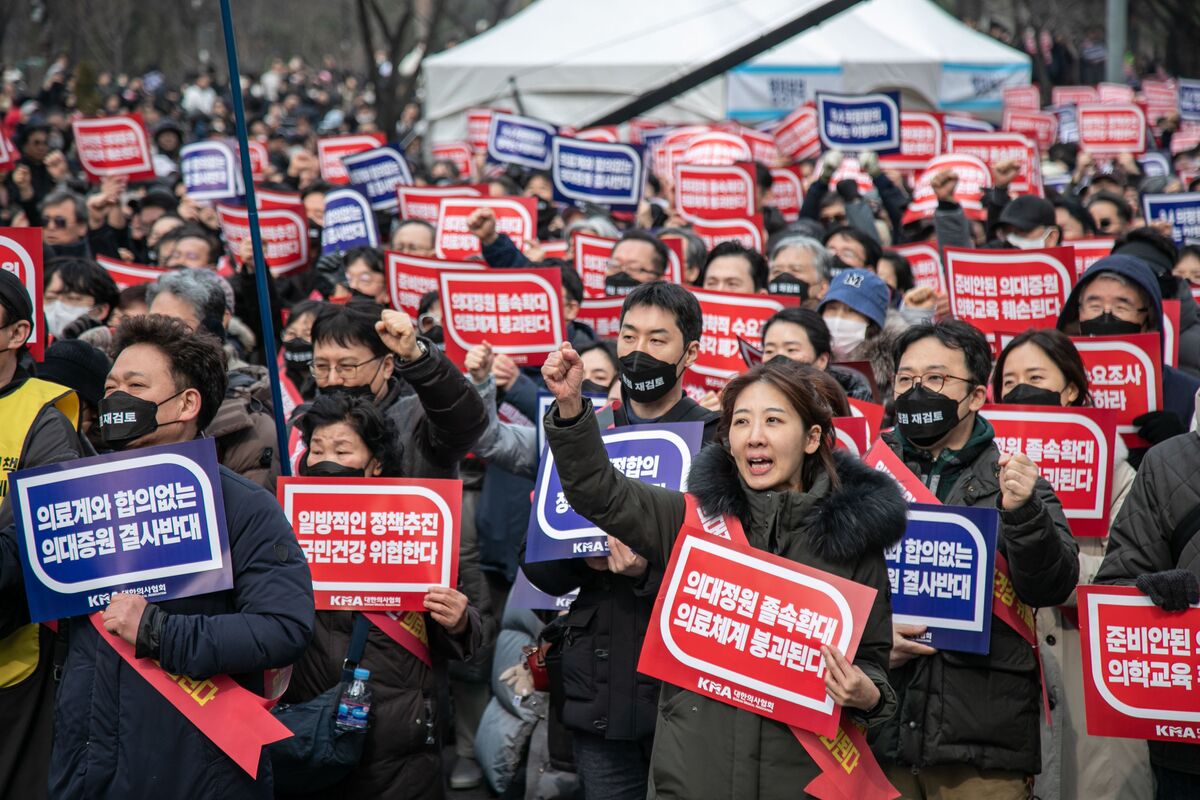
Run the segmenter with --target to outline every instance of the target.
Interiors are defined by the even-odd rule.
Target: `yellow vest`
[[[75,392],[62,386],[31,377],[15,390],[0,398],[0,502],[8,493],[8,473],[19,467],[26,448],[28,436],[39,414],[48,406],[53,405],[78,429],[80,414],[80,402]],[[36,668],[39,658],[39,624],[31,624],[22,627],[0,640],[0,688],[14,685],[26,679]]]

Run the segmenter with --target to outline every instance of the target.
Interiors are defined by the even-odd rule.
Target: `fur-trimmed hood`
[[[893,545],[904,535],[907,519],[907,505],[894,481],[885,474],[872,469],[846,453],[835,451],[834,459],[841,486],[835,489],[822,481],[828,491],[818,498],[789,492],[791,502],[809,501],[799,525],[808,547],[819,557],[833,563],[848,564]],[[740,520],[748,533],[755,522],[762,523],[770,521],[753,519],[751,492],[741,481],[732,456],[720,444],[714,443],[704,447],[694,460],[688,479],[688,490],[697,497],[703,510],[711,514],[732,514]]]

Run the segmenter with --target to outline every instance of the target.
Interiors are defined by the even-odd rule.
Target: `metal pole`
[[[266,264],[264,258],[255,195],[237,53],[229,0],[220,0],[220,5],[237,132],[253,254],[257,295],[259,307],[264,356],[270,379],[281,474],[288,477],[291,473],[287,432],[283,412],[282,392],[274,333],[274,312],[270,305]]]
[[[1118,83],[1125,83],[1124,66],[1124,58],[1127,45],[1128,0],[1106,0],[1106,46],[1107,50],[1106,67],[1106,81]]]

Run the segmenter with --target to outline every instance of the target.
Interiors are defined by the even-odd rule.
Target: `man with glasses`
[[[400,221],[394,230],[391,237],[391,249],[405,254],[423,257],[435,257],[435,229],[428,223],[422,220],[410,219]]]
[[[998,551],[1006,558],[1016,597],[1031,607],[1054,606],[1067,600],[1078,578],[1077,549],[1056,495],[1026,454],[1000,452],[994,440],[994,428],[978,414],[985,402],[993,355],[984,335],[966,322],[951,320],[911,327],[897,338],[893,351],[897,367],[893,390],[896,427],[882,438],[943,504],[998,509],[999,515]],[[871,740],[891,782],[907,798],[1026,798],[1028,778],[1040,772],[1039,722],[1042,706],[1037,654],[1024,638],[1006,623],[993,619],[988,655],[969,655],[939,651],[916,641],[925,631],[923,627],[895,624],[890,680],[898,695],[899,710]]]
[[[418,336],[408,314],[382,310],[377,305],[356,300],[344,305],[329,304],[321,309],[312,325],[313,360],[311,370],[320,393],[340,392],[370,398],[397,426],[403,451],[403,476],[415,478],[457,478],[458,464],[486,428],[487,420],[482,401],[463,375],[428,338]]]

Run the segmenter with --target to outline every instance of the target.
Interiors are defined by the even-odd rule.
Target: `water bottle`
[[[339,698],[337,710],[336,723],[337,728],[341,730],[365,730],[368,726],[368,718],[371,700],[371,694],[366,686],[366,682],[369,677],[369,670],[362,668],[355,668],[352,682],[345,688]]]

